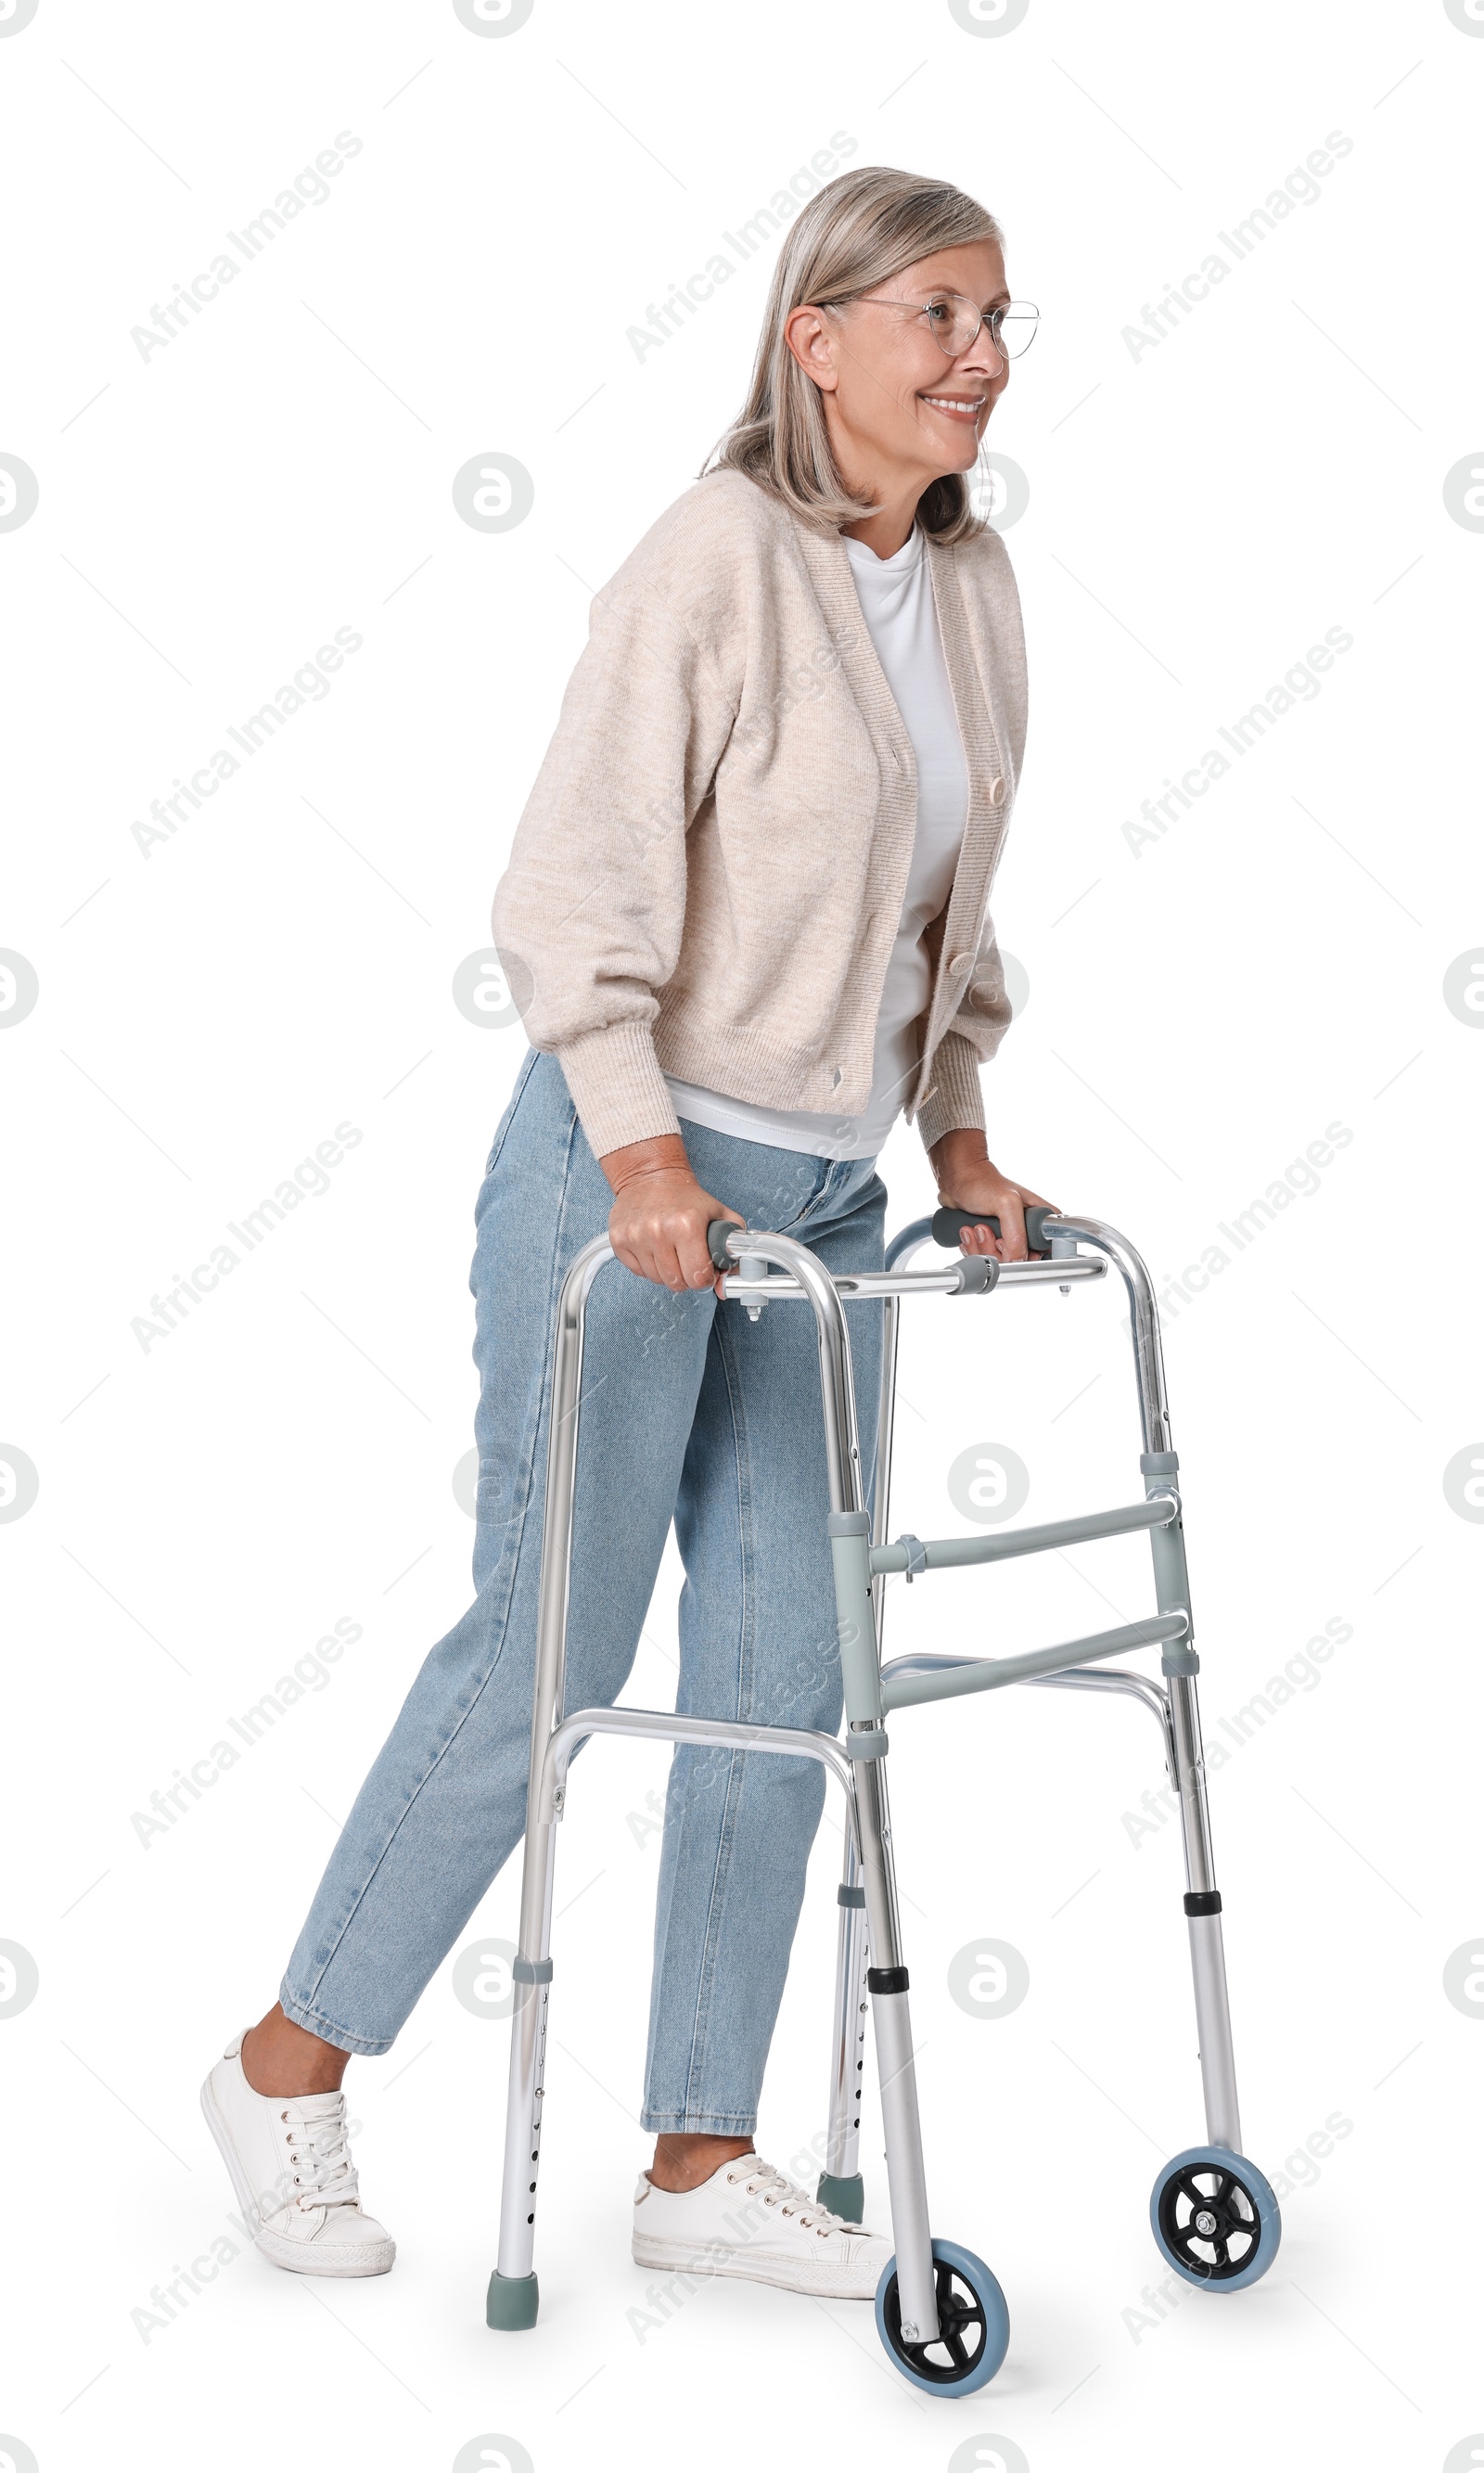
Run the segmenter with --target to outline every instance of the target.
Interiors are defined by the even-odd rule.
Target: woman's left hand
[[[988,1255],[1008,1262],[1028,1260],[1024,1216],[1027,1206],[1048,1203],[1049,1198],[1005,1175],[987,1157],[983,1135],[966,1132],[947,1135],[935,1146],[931,1161],[938,1178],[940,1205],[997,1218],[1002,1232],[997,1239],[986,1223],[963,1231],[958,1242],[965,1253]]]

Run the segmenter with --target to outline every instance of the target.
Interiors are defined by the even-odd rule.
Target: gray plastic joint
[[[827,1514],[826,1530],[829,1537],[859,1535],[869,1538],[871,1529],[871,1519],[869,1514],[863,1510],[854,1512],[833,1513]]]
[[[1141,1472],[1146,1477],[1174,1477],[1179,1470],[1179,1454],[1172,1450],[1165,1452],[1141,1453],[1139,1463]]]
[[[961,1261],[957,1287],[950,1294],[980,1294],[990,1292],[996,1285],[1000,1274],[1000,1266],[996,1258],[985,1256],[965,1256]]]
[[[866,1901],[864,1887],[860,1885],[848,1885],[843,1883],[837,1885],[837,1902],[842,1908],[852,1909],[864,1909]]]
[[[894,1543],[906,1551],[905,1577],[909,1585],[915,1574],[925,1573],[928,1568],[925,1548],[921,1540],[911,1532],[903,1532]]]
[[[1181,1641],[1166,1642],[1162,1645],[1161,1670],[1167,1676],[1197,1674],[1200,1670],[1200,1658],[1187,1639]]]
[[[548,1957],[535,1961],[518,1955],[512,1962],[512,1981],[535,1984],[548,1982],[553,1979],[553,1960]]]
[[[844,1746],[848,1757],[853,1761],[878,1759],[885,1756],[889,1748],[887,1733],[883,1727],[874,1726],[869,1728],[853,1728],[847,1732]]]

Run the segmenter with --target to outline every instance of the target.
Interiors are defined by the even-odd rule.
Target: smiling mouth
[[[977,418],[988,397],[983,395],[968,397],[936,395],[924,392],[921,397],[928,406],[961,421],[970,421]]]

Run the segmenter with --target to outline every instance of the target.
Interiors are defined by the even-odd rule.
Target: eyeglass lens
[[[954,357],[966,350],[977,333],[981,316],[972,303],[959,295],[940,295],[925,305],[925,314],[935,341]],[[987,319],[992,344],[1009,359],[1026,351],[1037,331],[1039,310],[1027,302],[1013,301],[989,313]]]

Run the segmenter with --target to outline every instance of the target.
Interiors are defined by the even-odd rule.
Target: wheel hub
[[[956,2385],[972,2369],[987,2339],[986,2314],[982,2303],[945,2260],[934,2258],[934,2277],[939,2327],[938,2339],[923,2344],[917,2325],[900,2317],[899,2291],[894,2278],[886,2305],[887,2329],[903,2357],[922,2380],[946,2387]]]
[[[1257,2208],[1250,2191],[1233,2171],[1214,2159],[1195,2161],[1171,2173],[1159,2196],[1159,2225],[1171,2253],[1201,2280],[1220,2283],[1240,2274],[1257,2254],[1261,2227]]]

